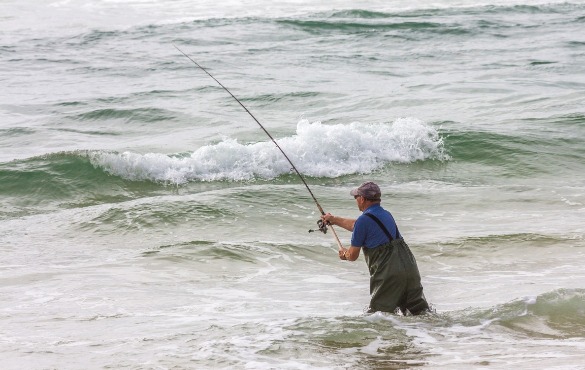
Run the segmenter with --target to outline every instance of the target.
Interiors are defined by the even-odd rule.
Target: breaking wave
[[[389,163],[408,163],[427,160],[448,160],[442,138],[436,129],[414,118],[402,118],[390,123],[364,124],[360,123],[325,125],[319,122],[311,123],[304,119],[298,123],[295,135],[277,140],[279,145],[289,157],[301,173],[308,176],[333,178],[345,175],[364,173],[370,173]],[[244,144],[235,139],[226,138],[218,143],[204,146],[191,153],[180,155],[169,155],[158,153],[141,154],[130,152],[119,153],[103,152],[94,152],[89,154],[91,163],[111,174],[129,180],[147,181],[182,184],[192,181],[235,181],[250,180],[256,178],[271,179],[290,172],[291,166],[271,141]]]

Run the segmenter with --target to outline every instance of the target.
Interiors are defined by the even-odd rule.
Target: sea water
[[[2,369],[204,369],[227,368],[272,369],[467,369],[472,368],[579,369],[585,366],[585,107],[585,4],[579,1],[327,1],[219,1],[111,0],[13,1],[0,2],[0,362]],[[303,175],[325,212],[356,218],[360,213],[348,191],[365,181],[377,181],[383,192],[382,205],[391,211],[417,259],[427,297],[437,314],[418,317],[363,313],[369,301],[369,276],[363,258],[351,263],[339,260],[333,235],[309,232],[321,215],[309,193],[269,137],[228,93],[175,48],[187,53],[230,89],[268,130]],[[336,228],[343,245],[349,245],[350,233]]]

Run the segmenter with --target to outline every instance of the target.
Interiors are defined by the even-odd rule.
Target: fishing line
[[[199,68],[203,71],[225,90],[233,99],[237,101],[242,108],[248,113],[261,128],[272,141],[284,156],[288,162],[299,177],[311,196],[318,208],[321,214],[325,216],[325,213],[302,175],[273,137],[258,120],[238,98],[209,72],[193,59],[173,43],[173,46]],[[327,225],[321,220],[317,221],[319,228],[323,233],[327,233]],[[341,244],[333,227],[329,224],[339,247],[342,248]],[[315,230],[309,230],[310,233]]]

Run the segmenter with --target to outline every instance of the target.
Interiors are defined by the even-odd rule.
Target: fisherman
[[[370,273],[370,289],[371,299],[367,313],[371,313],[379,311],[397,313],[417,315],[429,312],[429,306],[424,296],[419,272],[415,259],[408,246],[400,234],[394,219],[390,212],[381,207],[381,192],[379,186],[372,182],[366,182],[357,188],[353,189],[350,193],[356,200],[359,210],[363,212],[357,219],[344,218],[335,216],[329,213],[322,216],[322,220],[326,223],[338,226],[352,232],[351,245],[349,249],[340,246],[339,255],[341,260],[356,261],[363,248],[366,262]]]

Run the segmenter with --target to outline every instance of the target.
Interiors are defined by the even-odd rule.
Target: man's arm
[[[334,216],[329,213],[321,216],[322,220],[327,223],[331,225],[339,226],[351,232],[353,232],[354,227],[356,219],[345,218]],[[349,249],[341,247],[339,250],[339,258],[343,260],[353,261],[357,260],[360,254],[361,248],[359,247],[351,246]]]
[[[334,216],[329,213],[326,214],[322,216],[321,215],[322,220],[332,225],[339,226],[351,232],[353,231],[354,225],[356,221],[356,219],[345,218]]]

